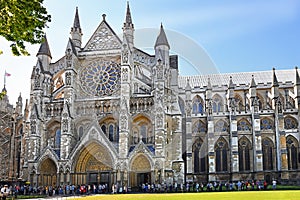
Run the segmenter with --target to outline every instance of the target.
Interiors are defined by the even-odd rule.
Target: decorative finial
[[[102,14],[103,21],[105,21],[106,15],[107,14]]]

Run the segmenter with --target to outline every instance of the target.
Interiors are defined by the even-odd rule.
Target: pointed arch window
[[[274,145],[272,141],[270,139],[266,138],[262,141],[263,160],[263,169],[266,170],[272,170],[274,169],[274,165],[273,163],[275,158],[274,155]]]
[[[192,132],[195,133],[205,132],[207,131],[206,126],[204,122],[200,120],[196,121],[193,125]]]
[[[215,146],[215,160],[216,172],[223,172],[228,170],[228,145],[226,141],[222,138],[218,140]]]
[[[203,146],[203,144],[202,140],[198,139],[194,142],[192,152],[193,150],[193,157],[194,169],[194,173],[207,172],[208,168],[207,165],[208,159],[207,155],[207,151],[204,144]]]
[[[228,132],[228,126],[227,122],[226,122],[223,120],[218,120],[215,125],[215,132]]]
[[[110,124],[109,127],[109,139],[110,141],[114,141],[114,125]]]
[[[287,129],[296,129],[298,128],[298,124],[296,120],[294,118],[290,117],[286,117],[284,120],[284,128]]]
[[[195,114],[199,114],[197,113],[203,114],[204,110],[203,105],[203,100],[197,95],[193,100],[193,109],[192,113]]]
[[[251,126],[249,122],[247,121],[249,120],[243,119],[242,119],[238,121],[237,128],[238,131],[251,131]]]
[[[59,129],[57,129],[55,133],[55,137],[54,140],[55,138],[54,145],[54,150],[59,157],[60,157],[60,152],[61,138],[61,130]]]
[[[250,169],[250,153],[251,145],[248,139],[244,137],[245,138],[240,139],[239,144],[238,150],[239,154],[239,171],[249,171]]]
[[[298,162],[299,148],[299,144],[296,139],[292,136],[288,136],[286,141],[287,149],[288,164],[288,168],[289,170],[293,170],[298,169]]]
[[[213,98],[213,102],[212,106],[213,112],[217,112],[215,113],[222,112],[223,110],[222,106],[223,107],[222,99],[219,95],[215,95]]]
[[[272,120],[268,118],[263,118],[261,121],[260,127],[261,125],[261,130],[270,130],[274,128],[274,124]]]

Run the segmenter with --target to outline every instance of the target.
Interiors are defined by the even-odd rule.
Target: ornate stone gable
[[[110,50],[121,49],[121,41],[112,29],[105,20],[105,15],[103,15],[103,20],[98,27],[90,39],[85,47],[84,47],[83,51],[95,51]]]

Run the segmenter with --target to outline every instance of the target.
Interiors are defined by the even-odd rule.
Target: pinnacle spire
[[[76,28],[81,29],[79,18],[78,9],[78,7],[76,7],[76,11],[73,25],[73,28],[76,29]]]
[[[212,89],[211,82],[210,78],[208,77],[207,83],[207,87],[208,89]]]
[[[128,25],[132,24],[131,12],[130,11],[129,3],[127,0],[127,7],[126,16],[125,23]]]
[[[52,58],[49,46],[46,35],[45,34],[43,43],[41,43],[39,50],[37,54],[37,56],[40,55],[46,55],[50,57],[52,60]]]
[[[156,41],[155,46],[156,47],[160,45],[165,45],[169,47],[167,48],[170,48],[165,32],[163,26],[161,22],[160,32],[158,36]]]
[[[250,84],[250,88],[253,88],[257,86],[255,82],[254,75],[252,75],[251,83]]]
[[[273,68],[273,85],[274,87],[278,87],[279,85],[275,71],[275,68]]]
[[[233,81],[232,80],[232,76],[230,76],[229,84],[228,87],[229,89],[233,89],[234,87]]]
[[[127,2],[127,7],[125,21],[123,27],[123,29],[133,29],[134,27],[133,22],[132,24],[132,20],[129,4],[129,2]]]
[[[296,83],[295,81],[296,85],[300,85],[300,77],[298,71],[298,67],[295,67],[296,75]]]

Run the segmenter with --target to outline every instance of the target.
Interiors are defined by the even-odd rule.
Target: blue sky
[[[138,34],[140,29],[150,28],[154,33],[153,39],[148,39],[150,43],[156,36],[155,31],[163,23],[165,29],[183,36],[203,50],[207,55],[214,64],[217,70],[222,73],[229,72],[256,71],[270,70],[274,67],[278,69],[291,69],[300,64],[300,1],[294,0],[267,0],[261,1],[255,0],[249,1],[227,0],[229,1],[211,0],[200,1],[196,0],[175,1],[171,0],[129,0],[133,22]],[[48,24],[49,27],[46,32],[54,62],[64,55],[76,8],[78,5],[80,21],[83,33],[83,46],[84,46],[101,21],[103,12],[107,15],[106,19],[116,33],[121,33],[124,20],[127,0],[114,0],[44,0],[44,4],[52,18],[52,22]],[[0,74],[4,74],[5,70],[13,75],[7,78],[6,86],[11,103],[15,103],[20,92],[24,99],[29,98],[30,77],[32,68],[36,63],[36,54],[40,45],[27,45],[32,57],[13,57],[8,48],[9,44],[0,37],[0,48],[5,52],[0,57]],[[190,51],[197,54],[193,48],[186,47],[185,51],[180,53],[173,44],[176,53],[183,58],[188,58],[186,62],[182,59],[180,69],[183,74],[194,74],[199,72],[192,69],[196,67],[201,70],[207,66],[188,66]],[[3,77],[0,76],[0,87],[3,88]]]

